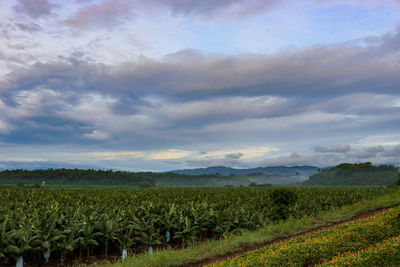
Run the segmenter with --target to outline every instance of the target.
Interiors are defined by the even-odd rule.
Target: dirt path
[[[319,231],[330,228],[340,225],[345,224],[349,222],[359,220],[367,217],[372,216],[395,207],[400,206],[400,203],[391,207],[383,208],[378,209],[373,211],[364,212],[347,220],[337,222],[329,223],[311,230],[306,231],[298,234],[286,237],[278,238],[272,240],[259,245],[247,245],[243,246],[240,250],[233,253],[220,256],[216,256],[205,259],[187,264],[180,266],[183,267],[198,267],[214,263],[241,255],[246,253],[250,251],[260,249],[266,246],[269,246],[280,242],[309,234],[314,232]]]

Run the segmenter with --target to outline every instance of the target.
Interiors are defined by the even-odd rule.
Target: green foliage
[[[342,186],[344,185],[348,186],[355,185],[359,186],[362,185],[391,185],[396,181],[398,173],[398,169],[394,166],[386,165],[374,166],[369,162],[364,163],[358,163],[354,164],[344,163],[330,169],[323,170],[309,177],[309,179],[303,184],[310,185],[338,185]]]
[[[102,267],[137,267],[148,266],[161,267],[186,266],[196,262],[203,261],[215,257],[220,257],[226,255],[231,255],[237,252],[242,252],[244,247],[254,247],[259,246],[277,239],[300,234],[318,227],[352,218],[362,213],[386,207],[389,207],[400,203],[400,188],[393,188],[384,195],[368,200],[363,200],[351,205],[319,212],[317,216],[309,216],[298,219],[290,218],[287,220],[272,225],[268,225],[254,231],[245,231],[238,235],[229,235],[225,238],[221,240],[210,240],[182,249],[168,248],[157,250],[153,255],[145,254],[141,254],[129,257],[127,260],[115,263],[101,264]],[[398,264],[390,265],[387,266],[398,266]]]
[[[274,220],[286,219],[289,215],[289,207],[295,204],[295,203],[298,199],[298,197],[294,190],[293,190],[286,188],[279,188],[281,189],[276,189],[272,191],[270,198],[273,205],[273,209],[271,214],[271,218]]]
[[[271,184],[258,184],[254,182],[251,182],[249,185],[249,187],[269,187],[273,185]]]
[[[38,262],[35,256],[48,250],[54,251],[51,257],[63,262],[69,257],[80,259],[86,254],[106,257],[110,254],[118,253],[124,248],[141,252],[152,246],[156,249],[171,246],[185,246],[210,238],[225,238],[230,234],[264,227],[274,221],[290,216],[296,218],[317,214],[319,211],[354,203],[364,199],[370,199],[387,192],[392,189],[374,188],[353,189],[303,188],[290,189],[247,188],[195,188],[127,190],[109,189],[105,190],[89,189],[46,189],[40,190],[29,188],[0,188],[0,253],[0,266],[6,259],[15,259],[22,255],[27,263]],[[166,230],[170,231],[171,241],[166,244],[165,235]],[[274,214],[278,205],[282,208],[279,215]]]
[[[132,185],[143,188],[152,187],[156,186],[153,173],[137,173],[120,171],[104,170],[95,170],[91,169],[87,170],[77,169],[59,169],[37,170],[27,170],[17,169],[15,170],[4,170],[0,172],[0,182],[10,184],[17,184],[18,187],[22,187],[26,184],[34,184],[34,188],[39,187],[44,180],[47,185],[69,185],[73,184],[80,185]]]
[[[231,266],[311,266],[326,262],[323,266],[345,266],[350,265],[351,256],[355,251],[359,251],[364,254],[379,254],[379,251],[371,251],[371,244],[378,244],[378,250],[380,246],[380,242],[393,237],[398,237],[400,230],[400,223],[398,216],[400,208],[396,208],[377,215],[324,230],[312,233],[295,238],[244,254],[238,257],[215,264],[214,267]],[[391,258],[396,258],[397,260],[387,261],[389,260],[382,258],[382,262],[376,261],[377,265],[369,263],[365,260],[361,260],[360,264],[354,266],[396,266],[394,265],[384,265],[383,262],[399,262],[399,258],[397,254],[390,254]],[[390,245],[385,248],[390,251]],[[343,259],[340,258],[344,255]]]
[[[396,182],[395,181],[395,185],[400,186],[400,172],[398,175],[398,178]]]
[[[141,172],[133,172],[106,170],[61,169],[33,170],[28,170],[16,169],[14,170],[6,170],[0,171],[0,183],[9,186],[14,186],[18,184],[29,186],[33,186],[42,185],[46,188],[63,187],[67,186],[74,187],[124,187],[137,188],[166,187],[200,187],[223,186],[251,186],[269,186],[272,184],[287,184],[296,183],[304,180],[303,176],[271,174],[253,173],[242,175],[235,175],[227,176],[215,174],[187,175],[169,172],[165,173]]]
[[[288,189],[290,188],[279,188],[281,189],[277,189],[273,190],[270,197],[274,205],[281,207],[287,207],[294,204],[297,201],[298,197],[294,190]]]
[[[400,257],[398,256],[400,253],[400,236],[394,236],[396,237],[389,238],[381,242],[373,244],[366,249],[364,249],[354,252],[347,252],[346,254],[335,257],[331,260],[322,264],[321,266],[341,266],[343,265],[358,266],[362,267],[367,266],[400,266]]]

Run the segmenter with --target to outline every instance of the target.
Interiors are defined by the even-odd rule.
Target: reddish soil
[[[361,219],[372,216],[395,207],[400,206],[400,204],[390,207],[386,208],[382,208],[372,211],[364,212],[347,220],[337,222],[329,223],[311,230],[306,231],[298,234],[286,237],[278,238],[272,240],[259,245],[255,245],[247,244],[242,246],[240,250],[229,254],[216,256],[183,265],[180,267],[198,267],[202,266],[216,263],[220,261],[228,259],[233,258],[246,253],[250,251],[260,249],[264,247],[272,245],[280,242],[309,234],[314,232],[319,231],[330,228],[336,226],[344,224]]]

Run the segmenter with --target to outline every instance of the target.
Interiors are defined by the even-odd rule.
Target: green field
[[[293,220],[317,215],[321,212],[375,198],[391,192],[396,189],[377,187],[373,188],[295,188],[291,189],[253,188],[189,188],[167,189],[135,189],[131,190],[113,189],[16,189],[6,188],[0,189],[0,261],[0,265],[6,262],[13,263],[21,256],[28,263],[44,261],[43,252],[51,251],[50,261],[55,264],[60,262],[90,259],[93,255],[99,258],[106,258],[110,255],[120,257],[122,249],[126,248],[130,254],[155,251],[165,248],[181,248],[198,244],[208,240],[221,239],[249,231],[255,231],[288,219]],[[171,238],[167,243],[167,234]]]
[[[328,266],[398,266],[400,262],[399,252],[400,224],[399,216],[400,208],[398,207],[377,215],[321,231],[302,236],[257,250],[245,254],[235,258],[210,265],[216,267],[241,266],[245,267],[260,266],[303,266],[307,265]]]

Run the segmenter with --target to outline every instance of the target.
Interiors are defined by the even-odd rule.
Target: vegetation
[[[400,256],[396,256],[400,254],[400,236],[396,236],[377,243],[373,244],[366,249],[359,250],[354,252],[348,252],[342,255],[334,257],[329,261],[321,265],[323,266],[336,266],[340,265],[365,266],[400,266]]]
[[[330,169],[322,170],[316,174],[313,175],[303,184],[308,185],[327,185],[331,186],[344,185],[348,186],[373,185],[391,185],[396,181],[399,172],[397,167],[389,165],[374,166],[370,162],[354,164],[344,163]]]
[[[371,211],[384,207],[389,207],[400,203],[400,192],[398,188],[393,188],[385,194],[370,200],[363,200],[354,204],[319,212],[317,216],[306,216],[299,219],[290,217],[284,221],[274,224],[270,224],[254,231],[244,231],[240,235],[232,234],[221,240],[208,240],[183,249],[178,250],[170,248],[155,251],[152,255],[145,253],[130,256],[127,260],[111,264],[103,264],[108,267],[140,267],[144,266],[163,267],[180,266],[193,265],[194,262],[198,263],[208,259],[240,252],[244,249],[253,247],[255,248],[263,246],[268,242],[281,238],[294,235],[329,224],[349,219],[364,212]]]
[[[44,180],[47,187],[59,187],[63,186],[80,187],[101,187],[103,186],[139,188],[158,187],[199,187],[222,186],[248,186],[251,184],[254,186],[261,186],[265,184],[286,184],[304,181],[307,176],[286,176],[266,174],[258,174],[238,175],[224,176],[216,174],[189,175],[173,173],[133,172],[105,170],[62,169],[34,170],[26,170],[19,169],[15,170],[8,170],[0,171],[0,185],[9,185],[21,187],[28,186],[41,185]]]
[[[151,173],[137,173],[120,171],[104,170],[95,170],[91,169],[87,170],[77,169],[59,169],[37,170],[29,170],[18,169],[14,170],[4,170],[0,172],[0,183],[5,184],[15,184],[22,188],[25,185],[33,185],[35,184],[42,185],[43,180],[48,185],[70,185],[74,184],[77,185],[125,185],[130,184],[141,188],[157,186],[155,180]]]
[[[286,188],[282,188],[282,189],[275,190],[271,193],[270,197],[274,208],[271,218],[272,218],[276,220],[285,219],[290,215],[291,215],[290,208],[293,204],[295,204],[298,199],[298,197],[295,191]]]
[[[289,190],[262,188],[187,188],[183,189],[102,190],[86,189],[0,189],[0,262],[0,266],[3,261],[14,262],[21,257],[29,262],[42,262],[46,253],[51,254],[50,259],[63,262],[68,258],[81,259],[100,252],[106,258],[110,255],[121,254],[124,249],[135,252],[151,251],[165,247],[182,247],[191,246],[200,241],[212,238],[227,238],[230,234],[260,229],[283,217],[275,215],[277,202],[286,207],[285,217],[298,218],[316,215],[319,211],[350,204],[363,200],[372,199],[393,189],[374,188],[370,189],[335,189],[301,188]]]
[[[399,186],[400,186],[400,172],[398,175],[398,179],[396,181],[394,185]]]
[[[193,175],[216,174],[225,176],[232,175],[248,175],[252,176],[269,174],[270,175],[280,175],[284,176],[299,175],[303,175],[308,176],[317,172],[319,168],[312,166],[294,166],[290,167],[282,166],[260,167],[247,169],[238,169],[220,166],[212,167],[193,169],[175,170],[171,172],[182,174]]]
[[[250,252],[238,257],[215,264],[212,266],[306,266],[320,264],[324,266],[342,266],[346,265],[361,266],[383,266],[383,263],[399,263],[399,258],[397,254],[391,254],[392,251],[399,251],[399,245],[391,246],[397,239],[400,232],[399,207],[375,216],[337,226],[336,227],[302,236],[257,250]],[[374,258],[374,262],[367,261]]]

